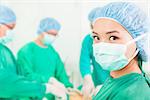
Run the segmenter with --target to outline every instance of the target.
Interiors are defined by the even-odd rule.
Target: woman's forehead
[[[115,29],[119,28],[123,28],[122,25],[121,25],[117,22],[113,20],[104,18],[100,19],[98,19],[93,25],[94,29],[95,27],[99,27],[100,26],[104,28],[105,27],[106,28],[108,27],[117,28]]]
[[[117,22],[109,19],[104,18],[102,19],[98,19],[93,25],[93,32],[98,33],[121,33],[119,32],[123,33],[128,32],[124,27]]]

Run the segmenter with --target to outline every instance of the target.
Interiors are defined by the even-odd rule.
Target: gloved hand
[[[62,90],[67,93],[67,90],[65,86],[63,85],[65,84],[63,84],[56,79],[57,78],[51,77],[49,80],[49,84],[52,84],[56,87]]]
[[[84,78],[82,91],[83,95],[83,100],[87,100],[91,99],[92,95],[94,94],[95,88],[91,75],[89,75],[89,74],[84,77]]]
[[[66,100],[67,98],[66,91],[61,90],[60,88],[52,84],[46,84],[46,95],[48,93],[52,93],[54,95],[59,98],[61,98],[61,100]]]
[[[68,93],[67,91],[68,96],[69,95],[72,95],[77,94],[82,95],[82,93],[76,88],[69,88],[71,87],[67,88]]]
[[[100,85],[96,86],[96,87],[93,95],[96,96],[98,92],[99,92],[102,87],[102,85]]]
[[[42,100],[48,100],[45,96]]]

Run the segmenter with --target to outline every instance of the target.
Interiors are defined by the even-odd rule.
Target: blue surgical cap
[[[0,5],[0,24],[6,24],[15,23],[16,21],[16,16],[14,12],[9,8],[5,6]]]
[[[90,12],[88,16],[88,20],[92,23],[93,18],[95,17],[96,11],[102,9],[99,7],[97,7],[92,10]]]
[[[94,24],[96,20],[102,18],[106,18],[111,19],[117,22],[121,25],[130,33],[133,38],[135,38],[143,34],[147,34],[149,30],[148,31],[149,27],[149,22],[147,19],[148,19],[144,12],[138,7],[135,4],[127,2],[113,2],[108,4],[102,8],[97,10],[96,11],[92,20],[93,25]],[[137,46],[137,47],[140,51],[139,50],[139,54],[143,61],[147,61],[147,54],[146,54],[144,49],[143,48],[145,41],[145,39],[142,39],[136,42]]]
[[[48,32],[50,30],[55,29],[53,30],[59,31],[61,27],[60,23],[56,20],[53,18],[48,18],[50,17],[46,18],[45,18],[41,20],[38,28],[37,34],[40,34],[44,32]]]

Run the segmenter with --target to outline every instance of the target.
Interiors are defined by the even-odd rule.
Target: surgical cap
[[[16,21],[16,16],[14,12],[9,8],[5,6],[0,5],[0,24],[6,24],[15,23]]]
[[[135,38],[143,34],[147,34],[149,30],[148,31],[149,27],[149,22],[147,19],[148,19],[144,12],[138,7],[135,4],[127,2],[112,2],[114,3],[110,3],[103,7],[104,8],[99,9],[96,11],[92,20],[93,25],[98,19],[102,18],[106,18],[111,19],[115,21],[121,25],[130,33],[133,38]],[[147,61],[147,54],[146,54],[144,49],[143,48],[145,41],[145,39],[141,39],[141,40],[136,42],[137,46],[137,47],[140,51],[139,50],[139,54],[143,61]]]
[[[37,34],[40,34],[44,32],[48,32],[49,30],[53,30],[53,29],[57,31],[59,31],[61,27],[61,26],[58,21],[53,18],[45,18],[41,20],[38,28]]]
[[[88,19],[91,23],[94,17],[95,17],[96,11],[102,9],[99,7],[97,7],[92,10],[90,12],[88,16]]]

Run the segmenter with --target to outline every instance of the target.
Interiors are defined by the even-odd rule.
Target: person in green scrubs
[[[84,97],[85,100],[87,96],[88,98],[93,92],[94,90],[95,92],[95,87],[96,87],[103,84],[105,81],[109,76],[109,71],[102,69],[102,68],[95,60],[95,58],[93,54],[93,39],[91,35],[91,33],[90,33],[86,35],[83,40],[82,43],[81,51],[80,56],[80,72],[82,76],[83,80],[83,87],[82,89]],[[98,9],[102,9],[98,7],[94,9],[89,13],[88,18],[88,20],[91,22]],[[90,23],[91,27],[92,30],[92,23]]]
[[[41,83],[49,83],[51,82],[51,78],[55,78],[56,81],[65,87],[62,88],[72,88],[73,86],[68,77],[63,63],[58,53],[54,48],[52,45],[52,44],[55,40],[57,37],[61,26],[60,25],[58,21],[53,18],[48,17],[43,19],[42,19],[38,28],[37,35],[38,33],[38,37],[33,41],[29,43],[28,43],[19,50],[18,55],[18,59],[17,61],[19,66],[18,70],[21,75],[23,75],[28,78],[28,79],[37,81]],[[53,100],[55,99],[54,95],[50,94],[45,95],[45,97],[49,100]]]
[[[106,80],[109,75],[109,71],[102,69],[100,65],[96,62],[93,54],[93,45],[92,47],[93,43],[93,37],[92,39],[91,34],[87,34],[89,35],[86,35],[84,39],[83,39],[81,51],[80,60],[80,71],[83,78],[87,75],[90,74],[92,75],[92,79],[94,83],[95,87],[96,86],[103,84],[105,80]],[[91,64],[93,67],[93,71],[91,71]]]
[[[93,18],[92,22],[93,26],[93,33],[92,35],[94,40],[93,49],[94,56],[96,61],[100,64],[103,69],[110,71],[110,76],[104,83],[104,84],[97,94],[91,99],[96,100],[150,100],[150,82],[147,77],[147,73],[146,75],[142,70],[142,62],[144,62],[148,61],[146,52],[144,48],[144,45],[147,38],[148,28],[148,21],[147,17],[142,10],[135,5],[135,4],[128,2],[114,2],[106,5],[101,9],[96,11],[96,13]]]
[[[51,93],[49,85],[44,84],[46,85],[39,83],[41,82],[37,82],[29,80],[23,76],[17,74],[17,63],[15,58],[13,54],[10,49],[5,46],[6,44],[12,40],[11,34],[12,36],[12,31],[14,28],[16,24],[16,16],[14,12],[9,8],[5,6],[1,5],[0,6],[0,100],[28,100],[29,97],[43,97],[45,93]]]

